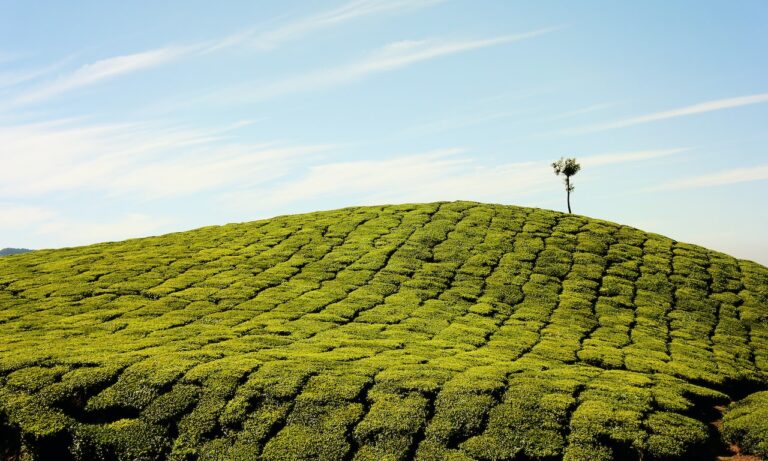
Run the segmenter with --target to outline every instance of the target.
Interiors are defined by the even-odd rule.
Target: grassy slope
[[[768,388],[768,268],[612,223],[535,209],[456,202],[431,204],[356,208],[208,228],[158,237],[6,257],[0,263],[0,458],[57,459],[93,459],[407,459],[546,459],[589,460],[694,458],[712,441],[711,408]],[[726,433],[749,449],[760,451],[767,418],[753,418],[756,412],[768,413],[766,394],[756,394],[725,417]]]

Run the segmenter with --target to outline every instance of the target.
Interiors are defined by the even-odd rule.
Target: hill
[[[20,248],[2,248],[4,249],[0,249],[0,256],[4,256],[16,254],[20,254],[32,251],[32,250]]]
[[[718,430],[746,451],[768,455],[768,268],[621,225],[544,210],[463,202],[353,208],[284,217],[86,247],[39,251],[0,260],[0,459],[349,460],[411,459],[430,460],[629,460],[710,459],[727,452]]]

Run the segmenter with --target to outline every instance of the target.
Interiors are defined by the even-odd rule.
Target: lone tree
[[[577,163],[575,158],[562,158],[557,161],[552,163],[552,166],[556,175],[564,174],[565,178],[564,181],[567,194],[567,198],[568,212],[571,213],[570,196],[571,192],[574,190],[574,186],[570,182],[570,177],[576,174],[581,168],[580,164]]]

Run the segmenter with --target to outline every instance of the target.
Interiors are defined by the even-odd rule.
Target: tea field
[[[614,223],[545,210],[464,202],[351,208],[215,227],[149,238],[8,256],[0,259],[0,460],[499,460],[564,460],[573,461],[715,459],[731,442],[747,453],[768,456],[768,268]]]

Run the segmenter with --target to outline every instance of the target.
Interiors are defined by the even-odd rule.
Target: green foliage
[[[357,460],[646,459],[687,459],[712,441],[708,421],[695,419],[742,389],[768,390],[768,268],[624,226],[551,211],[461,202],[354,208],[280,218],[86,247],[39,251],[0,259],[0,457],[29,459],[120,460],[238,460],[353,459]],[[768,456],[768,395],[760,391],[727,408],[723,435],[747,451]]]
[[[728,441],[738,443],[747,452],[768,457],[768,391],[755,393],[742,400],[731,405],[724,418],[723,425],[724,436]]]
[[[100,460],[110,460],[114,459],[124,461],[158,459],[168,448],[168,438],[166,433],[160,428],[135,419],[123,419],[110,423],[95,425],[79,425],[74,428],[74,434],[71,449],[72,455],[77,459]]]

